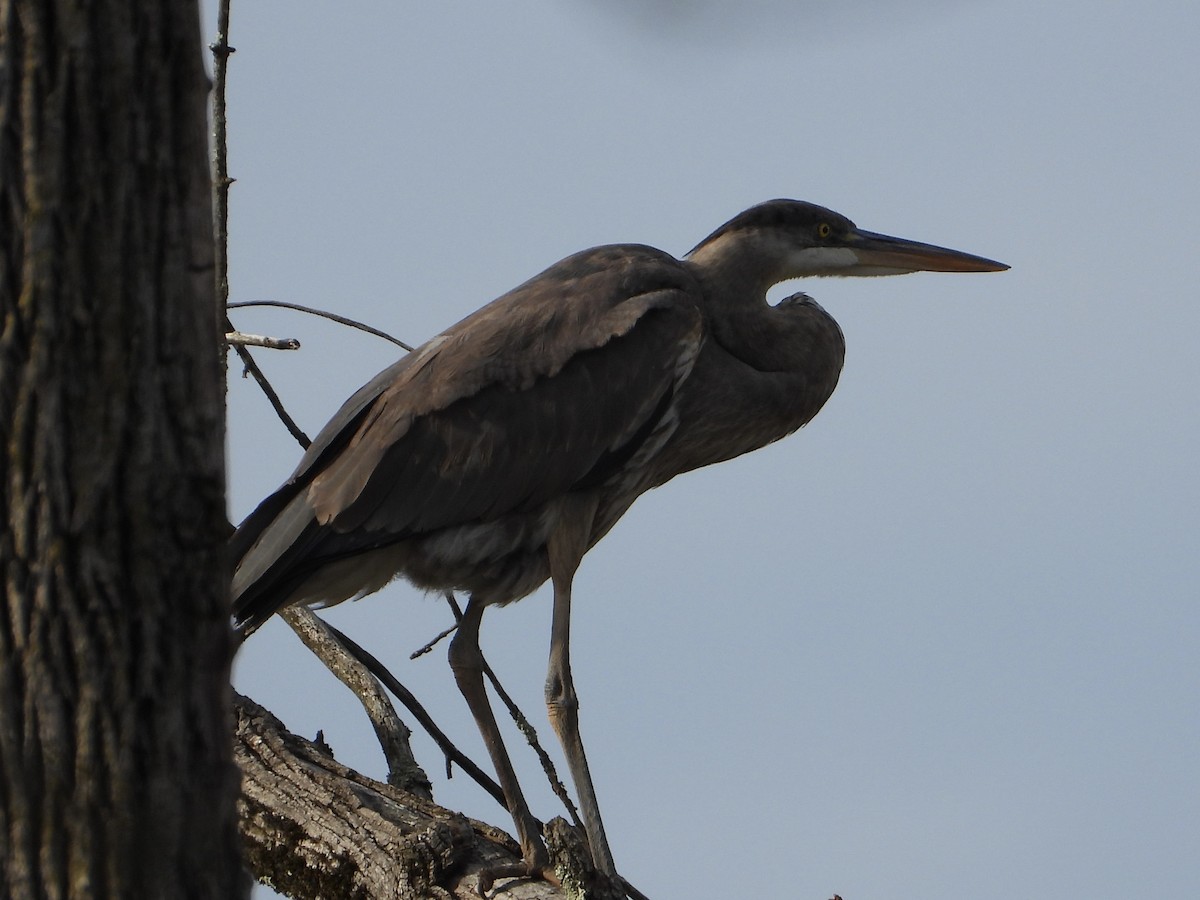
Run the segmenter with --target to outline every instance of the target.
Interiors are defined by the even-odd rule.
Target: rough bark
[[[231,641],[227,618],[222,403],[218,321],[212,300],[212,247],[205,104],[207,91],[196,4],[145,0],[0,0],[0,471],[0,574],[4,589],[0,637],[0,895],[11,898],[130,897],[238,897],[249,888],[240,863],[236,818],[237,772],[230,757],[228,676]]]
[[[279,721],[248,698],[238,697],[235,754],[244,776],[240,813],[249,864],[259,879],[291,897],[360,898],[456,898],[478,900],[478,876],[482,869],[520,862],[520,847],[505,832],[472,820],[404,790],[372,780],[336,762],[326,749],[288,733]],[[560,844],[550,843],[565,881],[586,881],[579,858],[587,852],[568,824],[555,820],[547,835],[565,835]],[[514,900],[547,900],[579,895],[542,881],[508,881],[499,895]]]

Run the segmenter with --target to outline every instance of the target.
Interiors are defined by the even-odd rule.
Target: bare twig
[[[267,349],[290,350],[296,350],[300,348],[300,341],[294,338],[277,338],[246,333],[238,331],[230,331],[225,334],[226,343],[230,345],[251,346],[263,347]]]
[[[228,173],[226,90],[228,59],[236,50],[228,44],[230,13],[230,0],[221,0],[218,6],[217,37],[209,46],[214,58],[214,74],[212,107],[213,129],[213,196],[215,284],[217,309],[226,309],[229,294],[228,271],[228,212],[229,188],[234,181]],[[306,450],[311,442],[284,409],[281,401],[244,345],[234,341],[230,341],[243,364],[245,373],[253,376],[292,435]],[[227,336],[236,331],[226,314],[224,321],[224,332]]]
[[[458,629],[458,623],[442,631],[424,645],[410,654],[410,660],[414,660],[430,652],[443,639]]]
[[[218,12],[217,37],[209,47],[214,56],[213,115],[213,203],[215,254],[215,275],[218,309],[224,308],[229,296],[228,271],[228,209],[229,187],[233,182],[228,173],[227,153],[226,81],[228,57],[235,51],[228,43],[230,0],[220,0]],[[226,331],[234,330],[227,323]]]
[[[306,607],[292,607],[282,612],[282,616],[300,639],[361,702],[374,728],[388,765],[387,782],[431,800],[432,796],[430,781],[413,756],[410,741],[411,732],[400,719],[382,687],[361,662],[356,659],[332,633],[327,625]]]
[[[324,318],[365,332],[384,339],[408,351],[413,351],[413,347],[389,334],[364,323],[333,313],[290,302],[280,301],[241,301],[233,303],[228,303],[226,308],[271,307],[289,309]]]
[[[311,441],[286,411],[278,395],[268,381],[246,347],[234,344],[233,348],[243,363],[244,369],[244,374],[248,374],[254,378],[272,405],[281,420],[303,449],[307,449],[311,445]]]
[[[540,743],[536,731],[504,688],[486,660],[483,658],[483,669],[495,692],[505,706],[517,727],[537,756],[552,790],[560,800],[571,817],[576,827],[583,828],[578,812],[564,785],[557,774],[555,765]],[[445,591],[445,597],[457,622],[461,620],[463,614],[452,591]]]

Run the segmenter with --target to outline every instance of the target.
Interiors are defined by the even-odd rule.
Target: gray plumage
[[[770,285],[802,275],[899,274],[918,270],[989,271],[1007,268],[990,260],[859,230],[847,218],[812,204],[780,199],[747,210],[711,234],[682,261],[645,245],[604,245],[567,258],[458,323],[385,370],[350,398],[313,442],[290,479],[244,521],[233,538],[235,621],[249,632],[289,603],[332,604],[377,590],[399,574],[421,588],[465,590],[472,597],[451,654],[456,676],[489,743],[526,857],[526,871],[540,871],[546,855],[489,716],[477,672],[477,629],[484,607],[518,600],[555,576],[555,621],[547,697],[580,797],[597,867],[615,875],[578,737],[567,645],[571,578],[582,554],[604,536],[639,495],[682,473],[762,447],[806,425],[832,394],[842,367],[845,341],[834,319],[803,293],[772,306],[764,298]]]

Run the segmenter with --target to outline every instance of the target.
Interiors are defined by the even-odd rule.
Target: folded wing
[[[660,438],[671,417],[671,403],[701,344],[702,326],[691,277],[671,256],[640,246],[603,247],[570,257],[459,323],[381,373],[351,397],[314,441],[290,479],[246,519],[233,538],[235,619],[254,628],[288,602],[304,601],[304,583],[331,563],[443,529],[531,512],[571,491],[599,487],[622,477],[652,436]]]

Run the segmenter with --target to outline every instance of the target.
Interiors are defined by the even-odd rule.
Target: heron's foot
[[[481,897],[487,897],[497,880],[514,878],[542,880],[554,885],[562,885],[554,870],[546,861],[544,849],[540,854],[535,853],[533,859],[515,863],[492,866],[481,870],[478,875],[477,891]]]
[[[481,897],[487,897],[498,880],[515,878],[540,880],[566,889],[572,895],[585,896],[591,900],[648,900],[645,895],[617,873],[607,874],[595,868],[583,831],[557,816],[543,827],[545,845],[526,848],[526,859],[519,862],[489,866],[478,873],[477,891]]]

